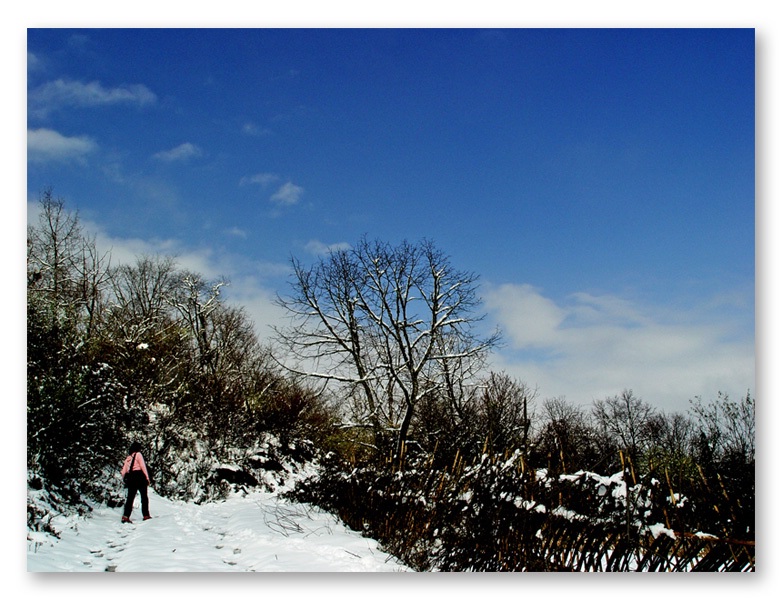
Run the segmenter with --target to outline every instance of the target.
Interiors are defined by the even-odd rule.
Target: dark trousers
[[[144,474],[140,471],[132,471],[128,486],[128,494],[124,509],[124,516],[130,518],[133,507],[133,503],[137,492],[140,494],[142,515],[144,517],[149,517],[149,504],[147,490],[147,482]]]

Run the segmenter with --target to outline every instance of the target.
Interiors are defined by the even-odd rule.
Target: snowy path
[[[377,542],[348,529],[331,515],[305,505],[282,502],[273,494],[257,492],[244,497],[234,496],[223,502],[198,505],[167,500],[150,491],[150,509],[154,519],[142,522],[137,498],[133,514],[133,524],[120,524],[121,509],[97,508],[89,518],[75,518],[54,522],[58,529],[64,530],[59,540],[40,534],[28,541],[28,571],[65,571],[208,572],[254,571],[310,572],[317,571],[400,571],[407,569],[392,557],[378,549]]]

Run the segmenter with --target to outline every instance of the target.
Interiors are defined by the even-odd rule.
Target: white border
[[[771,469],[779,456],[777,369],[778,365],[779,297],[776,259],[779,255],[778,167],[778,120],[772,107],[779,107],[780,35],[774,4],[766,1],[706,2],[657,0],[653,2],[563,0],[544,3],[485,0],[476,3],[397,0],[393,2],[289,0],[280,5],[248,0],[238,1],[165,3],[160,0],[116,4],[104,2],[39,0],[5,6],[1,37],[3,78],[12,82],[3,95],[3,173],[12,175],[3,182],[11,188],[3,199],[11,217],[2,220],[4,249],[9,258],[2,261],[4,324],[12,326],[12,339],[4,345],[3,372],[11,375],[11,392],[5,395],[3,448],[11,473],[5,472],[5,480],[14,482],[2,495],[4,571],[12,576],[5,585],[16,594],[49,594],[66,597],[156,597],[184,594],[191,598],[210,598],[224,592],[240,600],[244,592],[265,596],[303,591],[352,597],[397,598],[400,594],[450,598],[542,592],[601,598],[618,592],[636,598],[680,597],[695,592],[725,598],[745,594],[771,595],[779,571],[777,506],[780,493]],[[150,574],[119,582],[115,576],[27,574],[21,497],[24,478],[24,355],[19,351],[25,339],[23,312],[23,229],[26,223],[26,28],[32,27],[294,27],[751,27],[757,31],[757,303],[758,496],[758,573],[747,575],[589,575],[511,574],[505,575],[427,574],[407,576],[211,575],[169,576]]]

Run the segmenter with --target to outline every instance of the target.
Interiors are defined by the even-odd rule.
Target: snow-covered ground
[[[311,506],[283,501],[274,494],[256,491],[245,496],[236,494],[223,501],[199,505],[168,500],[150,491],[150,520],[142,521],[137,497],[131,524],[121,524],[121,508],[98,507],[87,517],[58,517],[52,523],[61,534],[59,540],[48,534],[28,532],[27,567],[30,572],[78,572],[101,571],[132,572],[384,572],[406,571],[406,567],[378,548],[377,542],[347,528],[333,516]]]

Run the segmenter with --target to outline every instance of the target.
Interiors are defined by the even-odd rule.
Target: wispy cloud
[[[280,177],[273,173],[264,172],[244,177],[240,180],[240,185],[256,184],[265,187],[272,183],[279,181]]]
[[[272,213],[274,216],[279,216],[282,209],[299,203],[304,193],[304,188],[289,181],[277,187],[274,193],[270,196],[269,201],[276,206]],[[248,185],[257,185],[264,189],[268,188],[271,184],[277,184],[282,178],[275,173],[267,172],[260,172],[252,175],[242,177],[239,183],[243,186]]]
[[[244,239],[247,238],[247,231],[237,227],[233,227],[226,230],[225,229],[225,233],[230,236]]]
[[[201,156],[203,152],[199,147],[191,143],[187,142],[169,150],[159,152],[153,155],[154,158],[163,162],[173,162],[184,161]]]
[[[40,70],[43,68],[42,61],[39,56],[33,53],[28,50],[27,55],[27,68],[28,72],[32,72]]]
[[[29,92],[28,97],[30,112],[38,116],[46,116],[50,111],[65,107],[95,107],[122,104],[141,106],[153,104],[157,101],[156,95],[143,84],[133,84],[107,88],[97,81],[86,83],[64,79],[58,79],[46,83]]]
[[[291,206],[296,204],[300,201],[305,189],[290,182],[284,184],[271,196],[270,201],[279,206]]]
[[[738,316],[735,322],[697,310],[675,313],[668,309],[645,307],[618,296],[576,293],[561,301],[556,301],[532,286],[509,284],[491,288],[485,298],[489,315],[505,333],[506,347],[499,352],[495,365],[532,385],[538,385],[543,396],[564,396],[575,402],[588,402],[631,388],[648,402],[669,410],[686,411],[689,399],[697,395],[709,398],[722,391],[735,396],[754,388],[755,361],[753,334],[741,331]]]
[[[90,36],[80,33],[75,33],[68,37],[67,43],[69,47],[81,50],[85,49],[89,45],[90,41]]]
[[[343,250],[347,250],[351,248],[350,244],[346,242],[341,242],[329,244],[324,243],[318,240],[312,239],[305,246],[305,250],[310,253],[317,256],[328,254],[328,253]]]
[[[242,127],[242,133],[249,136],[259,136],[257,137],[268,135],[271,133],[271,130],[267,128],[262,128],[254,123],[250,122],[246,122]]]
[[[54,162],[75,162],[84,163],[87,155],[95,151],[98,147],[96,142],[87,136],[81,136],[67,137],[51,129],[41,128],[28,131],[27,140],[28,161],[37,163]]]

